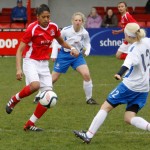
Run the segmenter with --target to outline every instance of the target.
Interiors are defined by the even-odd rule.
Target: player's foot
[[[35,96],[35,98],[33,102],[33,103],[37,104],[39,102],[40,98],[39,96]]]
[[[89,144],[91,142],[91,138],[88,138],[85,131],[80,131],[82,132],[75,130],[73,132],[75,135],[77,137],[81,139],[82,139],[83,142]]]
[[[39,132],[44,130],[41,128],[39,128],[34,125],[25,125],[24,127],[24,131],[34,131]]]
[[[87,100],[86,103],[92,105],[100,105],[92,98],[91,98]]]
[[[19,101],[17,100],[15,101],[12,97],[7,104],[6,107],[6,112],[9,114],[12,112],[15,106]]]

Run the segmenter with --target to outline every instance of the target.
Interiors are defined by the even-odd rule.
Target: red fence
[[[0,56],[15,56],[16,54],[17,49],[19,45],[21,39],[24,33],[23,31],[18,29],[20,31],[10,31],[10,29],[5,29],[6,31],[3,30],[3,32],[0,32]],[[51,53],[52,50],[51,47],[49,52]]]
[[[16,53],[16,51],[19,45],[19,43],[24,33],[25,32],[0,32],[0,55],[3,56],[5,55],[10,56],[14,56]]]

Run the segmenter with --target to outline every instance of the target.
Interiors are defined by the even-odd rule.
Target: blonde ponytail
[[[136,33],[138,41],[142,40],[140,39],[146,36],[146,33],[144,29],[139,29]]]

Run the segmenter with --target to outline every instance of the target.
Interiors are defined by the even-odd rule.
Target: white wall
[[[52,21],[58,24],[60,28],[68,25],[71,23],[71,17],[73,13],[79,11],[83,12],[86,16],[88,15],[91,9],[91,7],[96,6],[105,6],[103,7],[110,6],[116,6],[119,1],[120,3],[120,0],[83,0],[30,0],[32,1],[31,6],[32,7],[36,7],[40,4],[43,3],[48,4],[51,10],[51,17]],[[12,7],[16,6],[16,1],[18,0],[0,0],[0,10],[4,7]],[[126,0],[128,6],[136,7],[134,6],[145,6],[147,0]],[[25,5],[26,7],[26,1],[28,0],[23,0],[24,7]]]
[[[43,4],[48,4],[48,0],[35,0],[34,4],[35,2],[35,7],[38,7],[39,5],[45,3]]]

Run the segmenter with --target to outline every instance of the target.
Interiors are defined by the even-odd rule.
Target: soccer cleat
[[[100,105],[92,98],[91,98],[87,100],[86,103],[92,105]]]
[[[83,142],[89,144],[91,142],[91,138],[88,138],[85,131],[80,131],[82,132],[75,130],[72,132],[76,135],[75,136],[83,140]]]
[[[44,130],[41,128],[39,128],[33,125],[29,126],[31,125],[25,125],[24,127],[24,131],[34,131],[39,132]]]
[[[39,102],[40,98],[39,96],[36,96],[33,102],[33,103],[37,104]]]
[[[13,110],[14,108],[17,103],[18,102],[16,102],[11,98],[7,104],[6,107],[6,111],[9,115]]]

